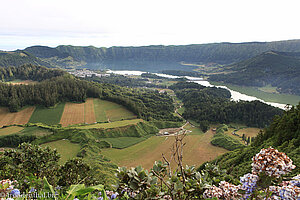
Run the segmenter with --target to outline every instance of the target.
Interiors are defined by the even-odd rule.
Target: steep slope
[[[52,67],[51,65],[32,55],[24,51],[17,50],[12,52],[0,51],[0,65],[1,67],[16,66],[20,66],[25,64],[29,64],[40,65],[48,67]]]
[[[299,166],[300,162],[300,103],[299,105],[286,112],[283,116],[275,118],[270,126],[265,129],[264,132],[259,134],[255,140],[250,146],[227,153],[221,156],[211,163],[217,162],[220,167],[224,169],[227,169],[229,173],[238,177],[244,174],[251,172],[251,158],[263,148],[267,148],[271,146],[277,149],[281,152],[286,153],[293,161],[293,165]],[[295,174],[299,174],[300,170],[299,167],[292,171]],[[200,168],[204,167],[203,164]]]
[[[43,58],[47,58],[54,53],[54,57],[61,55],[68,55],[77,61],[83,62],[81,64],[90,68],[98,68],[123,69],[157,71],[174,69],[190,71],[195,67],[191,66],[182,66],[179,62],[194,63],[207,63],[211,62],[223,64],[228,64],[244,60],[270,50],[295,52],[300,51],[300,40],[288,40],[290,41],[266,42],[234,43],[218,43],[204,44],[182,45],[172,45],[168,46],[158,45],[134,47],[122,47],[98,48],[91,46],[82,47],[78,46],[62,45],[52,49],[37,47],[26,48],[37,57]]]
[[[261,87],[269,84],[276,88],[279,92],[295,94],[300,94],[300,89],[299,85],[300,81],[300,61],[299,57],[300,53],[296,52],[283,52],[269,51],[255,57],[248,59],[226,67],[229,70],[234,72],[229,74],[215,75],[211,76],[210,80],[240,85],[249,86],[256,86]]]
[[[45,46],[31,46],[33,47],[28,47],[25,49],[23,50],[37,57],[42,58],[48,58],[52,57],[65,58],[69,56],[69,54],[67,53],[63,53],[58,50],[55,48],[53,48]]]

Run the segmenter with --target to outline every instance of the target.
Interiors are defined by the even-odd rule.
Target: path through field
[[[141,165],[145,168],[150,169],[153,165],[154,161],[162,159],[162,153],[164,153],[168,159],[170,159],[172,146],[175,140],[174,137],[160,137],[154,136],[146,140],[133,146],[123,149],[105,149],[102,153],[109,158],[114,162],[120,166],[135,167],[133,166]],[[184,160],[184,164],[193,165],[197,166],[207,161],[215,159],[218,156],[228,152],[228,151],[222,148],[211,145],[210,142],[213,134],[210,130],[204,134],[198,135],[187,135],[184,141],[186,144],[184,148],[184,152],[183,156]],[[173,161],[172,163],[173,167],[175,164]]]

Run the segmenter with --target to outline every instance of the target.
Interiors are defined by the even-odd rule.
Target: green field
[[[53,149],[57,149],[58,153],[62,156],[61,157],[59,161],[59,164],[64,164],[68,159],[72,159],[72,158],[76,157],[76,156],[80,149],[80,145],[78,144],[72,143],[68,140],[60,140],[52,142],[51,142],[40,145],[44,147],[47,146]]]
[[[171,136],[167,137],[161,136],[162,137],[153,136],[148,139],[132,146],[122,149],[116,149],[112,148],[108,149],[103,149],[102,154],[107,157],[120,166],[132,167],[140,165],[146,168],[146,169],[150,169],[153,165],[154,161],[161,160],[162,158],[162,152],[169,160],[171,157],[171,150],[173,146],[175,139]],[[210,131],[204,134],[191,135],[193,134],[188,134],[184,140],[186,144],[184,148],[183,157],[184,164],[193,165],[199,165],[207,161],[215,159],[218,156],[228,152],[228,151],[223,148],[217,147],[209,143],[213,135]],[[174,168],[175,164],[176,163],[172,162],[171,164]]]
[[[132,119],[137,117],[131,112],[123,106],[109,101],[98,99],[94,99],[94,108],[96,119],[97,122],[116,121],[127,119]]]
[[[26,127],[18,134],[27,135],[33,135],[37,137],[41,137],[46,136],[52,134],[52,132],[47,129],[44,129],[39,127],[33,126],[35,127]]]
[[[16,126],[10,126],[12,127],[1,128],[0,131],[0,136],[3,136],[17,133],[23,130],[25,128]]]
[[[59,124],[62,114],[64,110],[65,103],[60,103],[53,108],[37,107],[36,108],[31,117],[29,121],[29,123],[38,123],[38,122],[46,124],[51,125]]]
[[[283,94],[276,93],[272,93],[273,90],[274,92],[274,88],[269,86],[264,87],[260,88],[250,87],[240,86],[229,84],[225,84],[221,83],[211,82],[211,84],[220,85],[224,85],[231,89],[250,96],[254,96],[267,102],[272,102],[284,104],[297,105],[300,101],[300,96],[295,95]],[[270,92],[265,92],[268,91]]]
[[[184,107],[181,107],[176,111],[181,115],[184,113],[185,109]]]
[[[143,121],[142,119],[135,119],[131,120],[127,120],[119,121],[108,123],[101,123],[89,125],[83,126],[73,127],[79,129],[83,129],[100,128],[105,128],[103,129],[109,128],[113,128],[125,126],[129,125],[136,124]]]
[[[105,138],[104,140],[110,143],[111,143],[113,148],[121,149],[126,148],[130,146],[134,145],[145,140],[149,138],[150,137],[119,137],[117,138]]]

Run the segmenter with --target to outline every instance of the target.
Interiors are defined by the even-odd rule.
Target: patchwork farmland
[[[49,125],[53,125],[60,124],[65,127],[66,126],[77,124],[93,124],[97,122],[114,122],[132,119],[136,119],[137,117],[123,106],[112,102],[93,98],[88,98],[85,103],[73,103],[69,102],[65,103],[61,103],[52,108],[46,108],[38,106],[36,107],[29,107],[25,108],[18,112],[12,113],[6,108],[0,108],[0,127],[17,124],[36,123],[43,123]],[[118,123],[112,125],[117,127]],[[130,123],[135,123],[134,121]]]

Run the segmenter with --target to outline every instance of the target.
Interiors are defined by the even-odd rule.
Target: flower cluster
[[[213,186],[211,187],[203,193],[203,197],[206,198],[213,198],[213,197],[229,199],[237,199],[242,196],[238,192],[241,186],[236,186],[225,181],[221,181],[219,185],[219,187]]]
[[[266,173],[268,176],[272,176],[277,178],[289,172],[296,167],[292,163],[293,161],[284,153],[280,152],[276,149],[270,147],[266,149],[263,149],[257,154],[252,158],[253,163],[252,164],[252,173],[257,175],[261,173],[262,172]]]
[[[220,183],[219,187],[213,186],[204,192],[204,198],[212,198],[214,197],[226,199],[247,199],[254,194],[257,188],[259,188],[258,183],[265,180],[260,180],[259,173],[264,173],[274,179],[276,179],[294,169],[296,167],[292,164],[292,160],[283,153],[279,152],[271,147],[267,149],[263,149],[257,154],[253,157],[252,170],[252,174],[249,173],[240,178],[241,185],[237,186],[231,184],[224,181]],[[296,200],[300,199],[300,174],[289,181],[283,181],[280,186],[270,186],[265,189],[265,193],[272,192],[271,196],[263,198],[266,199],[279,199]],[[243,196],[239,194],[239,189],[244,191],[245,194]]]
[[[287,186],[281,186],[283,187],[277,186],[271,186],[270,185],[269,190],[273,192],[271,199],[280,199],[295,200],[299,200],[300,198],[300,188],[296,186],[289,185]]]
[[[13,184],[17,182],[15,181],[11,181],[8,179],[4,180],[0,180],[0,197],[6,197],[7,195],[8,194],[12,192],[13,194],[11,195],[13,195],[18,192],[19,196],[20,194],[19,190],[15,189],[14,191],[14,186]],[[2,198],[0,199],[2,200]]]
[[[248,198],[253,192],[256,188],[257,186],[257,182],[259,179],[260,178],[256,175],[248,173],[249,174],[245,174],[242,178],[241,176],[240,179],[241,184],[242,184],[240,188],[243,190],[245,190],[245,193],[244,198]]]
[[[222,188],[221,190],[220,188],[213,185],[213,186],[206,190],[205,191],[203,194],[203,197],[206,199],[215,197],[217,198],[221,198],[223,194]]]

